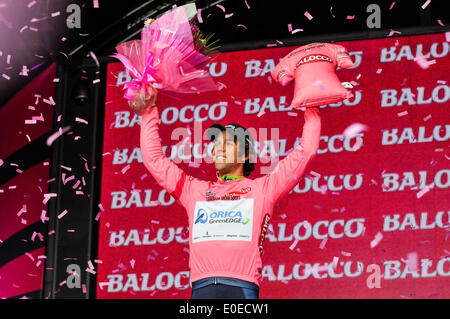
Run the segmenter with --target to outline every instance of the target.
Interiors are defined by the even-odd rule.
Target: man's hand
[[[129,105],[137,115],[141,115],[148,109],[152,107],[156,106],[157,96],[158,91],[154,88],[150,87],[146,90],[138,90],[135,92],[135,96],[134,100],[129,100],[128,103]]]

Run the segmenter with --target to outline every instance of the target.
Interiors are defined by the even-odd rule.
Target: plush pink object
[[[353,97],[353,94],[343,87],[335,72],[336,67],[348,68],[354,65],[348,53],[344,47],[340,45],[324,43],[312,43],[293,50],[278,63],[272,72],[272,76],[274,80],[285,86],[295,79],[294,97],[290,105],[295,108],[319,106],[332,103],[336,103],[348,98]]]
[[[155,88],[160,92],[177,97],[179,93],[194,93],[217,90],[218,86],[209,74],[205,67],[212,59],[195,50],[191,27],[187,18],[184,8],[179,7],[148,24],[147,23],[141,33],[141,40],[134,40],[123,43],[116,47],[117,52],[113,56],[121,61],[133,77],[133,81],[123,84],[126,91],[124,95],[126,99],[131,100],[135,98],[135,91],[140,90],[150,92],[149,86]]]

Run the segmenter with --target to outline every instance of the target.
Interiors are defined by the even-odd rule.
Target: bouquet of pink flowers
[[[135,79],[124,84],[125,93],[123,98],[134,100],[136,91],[147,92],[152,95],[160,91],[176,97],[178,93],[196,93],[217,90],[218,86],[204,67],[211,61],[210,53],[215,52],[210,43],[211,36],[205,36],[201,33],[193,20],[189,21],[184,8],[180,7],[167,13],[155,20],[147,18],[144,28],[141,33],[141,40],[134,40],[123,43],[116,47],[117,53],[111,56],[120,60]]]

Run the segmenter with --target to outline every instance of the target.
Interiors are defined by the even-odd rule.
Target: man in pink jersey
[[[289,193],[299,181],[307,165],[316,154],[319,144],[321,125],[319,107],[307,108],[304,112],[304,121],[301,144],[280,161],[271,173],[255,179],[247,178],[254,169],[253,152],[254,141],[246,129],[236,124],[223,125],[215,124],[207,130],[208,138],[215,144],[212,152],[215,167],[217,171],[215,181],[203,181],[188,175],[174,163],[165,157],[163,153],[158,130],[159,116],[155,94],[150,100],[138,95],[134,101],[130,101],[130,106],[137,114],[142,115],[140,141],[143,163],[158,183],[164,188],[186,209],[189,225],[189,244],[190,254],[189,263],[192,286],[192,298],[249,299],[259,299],[259,288],[262,266],[262,247],[268,225],[276,202]]]

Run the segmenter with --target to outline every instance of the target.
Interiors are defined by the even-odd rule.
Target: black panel
[[[62,127],[71,126],[72,135],[65,134],[52,144],[52,158],[50,170],[50,178],[56,178],[55,182],[49,185],[49,192],[59,194],[49,202],[48,213],[49,220],[48,229],[57,232],[48,238],[46,249],[47,261],[46,268],[53,268],[45,270],[43,296],[53,299],[68,298],[78,299],[87,298],[95,298],[96,284],[96,276],[85,271],[89,260],[95,265],[94,261],[97,257],[98,235],[98,223],[95,218],[99,210],[101,178],[101,170],[104,112],[106,85],[106,65],[101,65],[99,70],[96,65],[85,66],[89,59],[87,58],[58,66],[57,75],[61,80],[61,85],[57,88],[55,97],[56,107],[54,115],[55,131]],[[69,277],[66,270],[69,264],[77,264],[81,271],[81,283],[86,285],[87,292],[83,293],[81,288],[70,289],[65,285],[58,285]],[[64,185],[61,178],[62,173],[75,175],[75,179]],[[87,185],[82,184],[73,190],[75,180],[81,180],[83,176]],[[69,212],[60,220],[56,217],[65,210]],[[77,101],[73,98],[84,92],[85,96]],[[76,117],[85,120],[88,124],[77,121]],[[79,195],[75,193],[80,189],[85,194]],[[61,165],[72,169],[69,173]],[[61,120],[58,124],[56,120],[61,113]],[[92,83],[96,79],[100,79],[100,83]],[[75,136],[80,136],[81,140],[76,140]],[[84,167],[87,162],[89,171]],[[78,90],[79,94],[75,94],[74,90]]]

